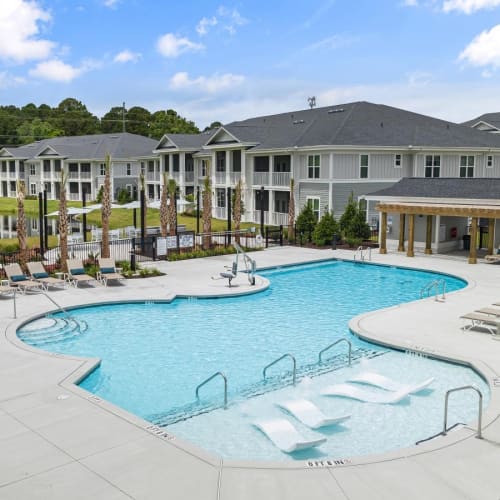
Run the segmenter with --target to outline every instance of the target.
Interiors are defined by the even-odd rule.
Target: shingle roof
[[[38,141],[33,143],[15,148],[8,148],[8,151],[18,158],[30,159],[36,156],[46,148],[50,147],[63,157],[75,159],[103,159],[108,152],[112,158],[123,158],[146,157],[152,156],[152,152],[157,142],[156,140],[135,134],[125,133],[115,133],[113,134],[101,134],[81,136],[59,137]]]
[[[213,131],[211,131],[210,134],[206,133],[192,134],[166,134],[177,147],[181,149],[188,149],[197,150],[201,149],[208,139]]]
[[[381,146],[406,148],[410,145],[415,147],[470,148],[500,148],[500,137],[482,133],[469,127],[388,106],[364,102],[352,103],[252,118],[227,124],[223,127],[243,142],[258,142],[254,150],[279,148],[317,146],[323,145],[332,146]]]
[[[491,125],[495,127],[500,130],[500,112],[494,113],[487,113],[480,116],[476,118],[462,123],[464,125],[471,127],[481,121]]]
[[[367,196],[374,197],[398,197],[419,198],[472,199],[489,199],[500,200],[500,178],[441,178],[404,178],[390,187],[371,193]]]

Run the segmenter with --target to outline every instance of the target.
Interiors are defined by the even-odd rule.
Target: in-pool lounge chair
[[[293,416],[307,426],[313,429],[317,429],[322,427],[339,424],[350,418],[350,415],[346,415],[337,417],[328,417],[312,402],[306,399],[295,399],[276,403],[277,406]]]
[[[12,287],[16,287],[24,293],[28,291],[40,291],[43,287],[42,283],[33,280],[28,278],[23,272],[19,264],[14,263],[5,266],[4,269],[7,276],[9,280],[9,285]]]
[[[65,280],[53,277],[51,277],[45,268],[42,262],[39,261],[27,262],[27,267],[31,276],[31,278],[35,281],[42,283],[43,288],[47,289],[52,286],[54,287],[65,288],[67,283]]]
[[[99,264],[99,270],[97,274],[97,279],[106,287],[109,281],[119,282],[125,279],[125,277],[117,272],[116,269],[114,259],[110,258],[100,258],[98,262]]]
[[[326,442],[326,438],[325,437],[310,440],[306,440],[287,419],[276,418],[278,419],[259,420],[254,422],[253,425],[259,429],[279,448],[284,452],[289,453],[318,446]]]
[[[497,329],[497,325],[500,323],[500,319],[498,317],[490,315],[477,312],[472,312],[461,316],[460,318],[464,320],[463,330],[466,331],[470,330],[474,328],[480,328],[484,329],[488,331],[494,335],[498,333]],[[470,322],[467,324],[464,322]]]
[[[377,373],[369,372],[365,372],[349,379],[348,382],[352,382],[362,384],[378,387],[388,391],[407,391],[411,394],[416,394],[429,386],[434,380],[434,378],[427,379],[420,383],[414,384],[404,384]]]
[[[409,396],[410,392],[408,390],[404,390],[387,393],[378,393],[365,390],[350,384],[338,384],[325,387],[321,392],[322,395],[327,396],[334,396],[348,398],[358,400],[363,402],[381,404],[397,404],[402,400]]]
[[[85,273],[84,265],[82,261],[78,259],[67,259],[67,280],[77,288],[79,283],[92,284],[96,282],[96,279],[89,275]]]

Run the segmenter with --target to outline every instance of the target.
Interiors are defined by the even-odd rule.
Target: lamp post
[[[44,227],[44,241],[45,239],[44,249],[48,249],[48,219],[46,216],[48,212],[47,190],[45,189],[43,192],[43,199]]]
[[[199,234],[200,224],[200,186],[197,186],[196,191],[197,189],[197,199],[196,197],[197,203],[197,212],[196,230],[197,234]]]
[[[264,237],[264,186],[261,186],[260,190],[258,190],[258,197],[260,204],[260,226],[261,236]]]
[[[42,258],[44,254],[44,222],[45,216],[44,218],[43,201],[43,196],[42,192],[39,192],[38,196],[39,208],[39,235],[40,251]]]
[[[174,194],[175,204],[174,203],[175,217],[175,234],[177,237],[178,231],[178,217],[177,204],[179,197],[179,188],[177,187]]]
[[[83,226],[82,231],[83,229],[83,241],[86,242],[87,240],[87,218],[85,212],[82,217]],[[82,193],[82,207],[85,208],[86,206],[86,190],[87,189],[83,188]]]
[[[231,229],[232,229],[231,225],[231,221],[232,217],[231,210],[232,201],[231,196],[231,187],[228,187],[227,190],[227,202],[226,200],[227,206],[227,221],[228,241],[229,246],[231,243]]]

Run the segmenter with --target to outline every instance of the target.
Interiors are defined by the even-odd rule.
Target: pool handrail
[[[288,357],[292,359],[293,363],[293,384],[295,387],[296,383],[296,358],[292,355],[288,353],[286,353],[267,365],[263,370],[263,375],[264,381],[266,378],[266,373],[267,369],[279,362],[283,359]]]
[[[227,389],[228,381],[227,383],[227,378],[224,374],[223,372],[219,371],[209,377],[197,386],[196,389],[195,393],[196,395],[196,399],[199,400],[199,389],[215,378],[215,377],[220,376],[223,378],[224,382],[224,409],[227,409],[227,403],[228,399],[227,394],[228,393]]]
[[[446,436],[447,432],[448,402],[450,393],[465,390],[471,389],[475,391],[478,395],[479,399],[478,414],[478,427],[476,436],[478,439],[482,439],[482,409],[483,395],[479,388],[474,385],[467,385],[463,386],[454,388],[448,390],[445,395],[444,420],[443,430],[442,434]]]
[[[349,366],[351,365],[352,355],[352,344],[349,340],[345,338],[341,338],[326,347],[319,352],[318,358],[318,362],[320,365],[323,361],[322,360],[322,355],[331,348],[340,343],[341,342],[346,342],[348,345],[349,350],[348,351],[349,362]]]
[[[420,291],[420,299],[424,298],[424,295],[427,291],[427,297],[431,297],[431,291],[435,288],[435,301],[439,301],[438,296],[440,292],[439,288],[442,284],[442,295],[441,299],[444,301],[446,298],[446,280],[443,278],[439,278],[430,282],[423,287]]]

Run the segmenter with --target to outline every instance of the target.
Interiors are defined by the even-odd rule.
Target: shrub
[[[354,200],[352,191],[349,199],[339,223],[342,234],[345,240],[356,238],[361,240],[370,238],[371,233],[370,228],[365,219],[364,212],[360,210],[358,203]]]
[[[338,233],[338,224],[334,217],[332,212],[325,212],[325,213],[315,227],[313,232],[312,239],[315,244],[321,246],[327,244],[331,242],[335,233]]]
[[[308,241],[312,241],[312,235],[317,223],[316,217],[313,211],[312,207],[310,203],[306,203],[302,209],[296,221],[296,229],[299,234],[305,235]]]

